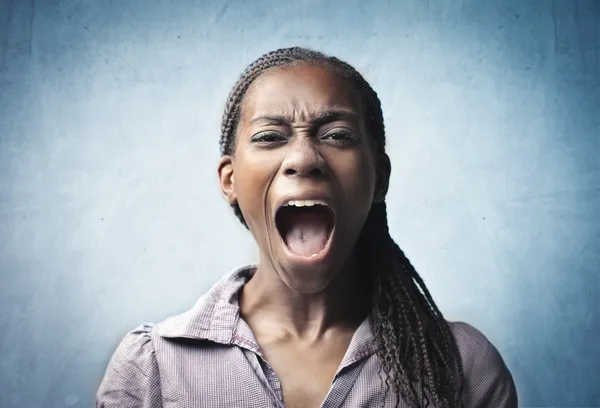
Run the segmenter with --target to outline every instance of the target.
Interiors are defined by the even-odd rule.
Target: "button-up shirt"
[[[145,324],[128,333],[123,339],[112,356],[96,397],[96,408],[217,408],[246,408],[285,408],[281,383],[266,359],[251,329],[241,317],[238,300],[240,291],[256,270],[252,265],[237,270],[222,279],[197,301],[191,310],[155,325]],[[464,394],[465,408],[517,408],[517,397],[513,379],[498,351],[482,333],[466,323],[449,322],[458,345],[465,377]],[[394,407],[395,401],[394,392],[385,393],[385,386],[381,381],[379,360],[375,352],[370,321],[368,317],[356,330],[323,402],[320,408]]]

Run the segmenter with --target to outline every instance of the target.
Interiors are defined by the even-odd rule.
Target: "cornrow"
[[[423,280],[400,248],[391,237],[388,226],[386,203],[373,204],[355,248],[361,270],[367,272],[373,286],[371,297],[372,303],[371,323],[373,328],[377,355],[381,366],[380,376],[384,384],[386,395],[390,391],[394,391],[397,408],[402,397],[411,407],[463,408],[462,396],[463,372],[459,352],[449,325],[437,307]],[[386,141],[381,103],[376,93],[358,71],[346,62],[313,50],[299,47],[281,49],[265,54],[247,67],[229,94],[222,121],[220,148],[221,155],[233,155],[235,148],[235,137],[240,117],[240,110],[243,99],[252,82],[269,69],[304,63],[315,64],[331,71],[343,78],[360,99],[363,106],[362,117],[375,147],[376,154],[384,154]],[[233,205],[233,210],[240,221],[248,228],[238,204]]]

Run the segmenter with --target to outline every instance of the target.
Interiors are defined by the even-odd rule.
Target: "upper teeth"
[[[307,206],[324,205],[328,205],[324,202],[319,200],[291,200],[284,205],[287,206],[293,206],[302,207]]]

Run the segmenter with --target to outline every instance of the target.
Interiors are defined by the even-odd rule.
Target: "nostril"
[[[318,168],[314,168],[308,173],[312,176],[319,176],[323,175],[323,173],[322,169]]]
[[[324,171],[320,168],[314,168],[305,173],[304,174],[304,175],[312,177],[318,177],[323,175]],[[289,168],[284,171],[284,175],[290,176],[297,175],[301,174],[301,173],[292,168]]]

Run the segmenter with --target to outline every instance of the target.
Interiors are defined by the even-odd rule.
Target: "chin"
[[[342,267],[331,262],[311,263],[313,264],[299,263],[301,264],[290,262],[288,258],[287,262],[280,263],[277,269],[277,273],[286,286],[298,293],[309,295],[319,293],[327,289],[341,271]]]
[[[335,277],[336,276],[325,276],[321,273],[320,276],[307,276],[304,274],[301,276],[287,272],[282,272],[280,276],[285,285],[297,293],[305,295],[312,295],[317,294],[326,290]]]

